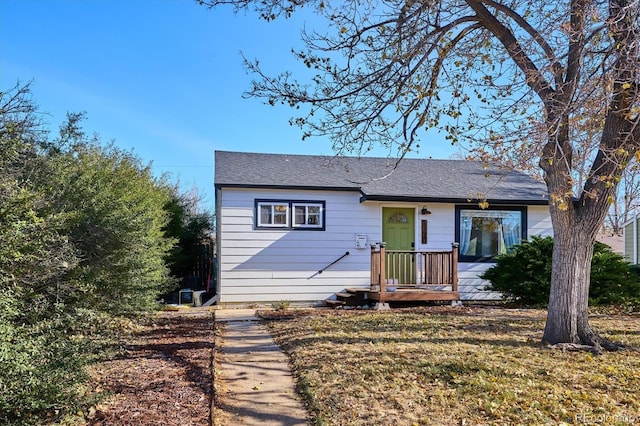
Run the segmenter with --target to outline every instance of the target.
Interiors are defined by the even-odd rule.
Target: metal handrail
[[[323,273],[323,271],[324,271],[344,258],[350,254],[349,251],[347,251],[337,259],[329,264],[323,268],[319,270],[311,276],[306,279],[309,279],[313,278],[316,276]]]

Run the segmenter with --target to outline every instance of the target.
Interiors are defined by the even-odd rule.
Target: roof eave
[[[214,183],[215,189],[230,188],[262,189],[294,190],[314,190],[318,191],[351,192],[358,192],[362,193],[361,188],[357,187],[346,187],[324,186],[287,185],[274,185],[252,184],[236,184]]]
[[[363,194],[359,201],[362,203],[367,201],[388,202],[407,202],[430,203],[470,204],[476,204],[476,200],[468,198],[446,197],[412,196],[377,195],[375,194]],[[487,199],[486,201],[491,205],[548,205],[548,200],[544,199]]]

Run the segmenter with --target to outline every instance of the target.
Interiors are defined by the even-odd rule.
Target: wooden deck
[[[434,290],[410,288],[398,288],[393,291],[387,291],[383,293],[379,291],[371,290],[367,291],[367,298],[374,301],[384,303],[384,302],[415,301],[455,301],[460,300],[460,295],[458,291],[444,290]]]
[[[454,243],[451,251],[398,251],[386,250],[384,244],[371,248],[371,286],[367,293],[366,298],[381,303],[397,301],[453,301],[460,300],[460,295],[458,291],[458,245]]]
[[[391,292],[388,291],[381,295],[379,291],[365,288],[348,288],[343,291],[335,294],[336,299],[327,299],[324,301],[326,305],[335,307],[342,306],[360,306],[371,305],[375,303],[401,302],[455,301],[460,300],[460,296],[458,292],[443,290],[415,289],[416,288],[401,288]]]
[[[332,306],[360,306],[369,305],[374,302],[383,304],[389,302],[444,301],[460,301],[460,294],[458,290],[458,246],[454,243],[451,251],[387,251],[384,244],[371,248],[371,284],[369,288],[349,288],[335,294],[336,298],[324,300],[326,304]]]

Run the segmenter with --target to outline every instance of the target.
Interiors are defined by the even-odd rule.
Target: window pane
[[[305,206],[295,206],[295,208],[294,213],[295,211],[294,220],[294,224],[297,225],[302,225],[306,224],[305,217]]]
[[[321,208],[318,206],[309,206],[308,209],[308,224],[311,225],[320,225],[320,218]]]
[[[308,203],[310,204],[293,204],[294,211],[293,220],[294,221],[293,225],[299,227],[319,228],[322,227],[322,205],[314,204]]]
[[[261,205],[260,208],[260,225],[268,225],[273,224],[272,210],[272,206],[268,205]]]
[[[275,211],[274,216],[274,224],[282,225],[286,225],[288,223],[287,220],[287,214],[288,206],[286,205],[275,205],[274,208]]]
[[[466,210],[460,210],[460,232],[461,254],[466,256],[491,257],[505,253],[514,245],[520,243],[522,233],[521,222],[521,211],[496,210],[488,211]]]
[[[258,204],[258,226],[286,227],[288,224],[288,204],[274,204],[272,203],[264,202]]]

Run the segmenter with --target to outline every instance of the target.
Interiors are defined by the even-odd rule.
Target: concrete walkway
[[[216,400],[215,425],[261,425],[278,426],[309,425],[308,414],[296,395],[294,382],[288,363],[288,358],[274,342],[268,330],[255,314],[255,310],[243,309],[217,309],[215,313],[216,321],[223,325],[223,331],[218,339],[216,371]]]

